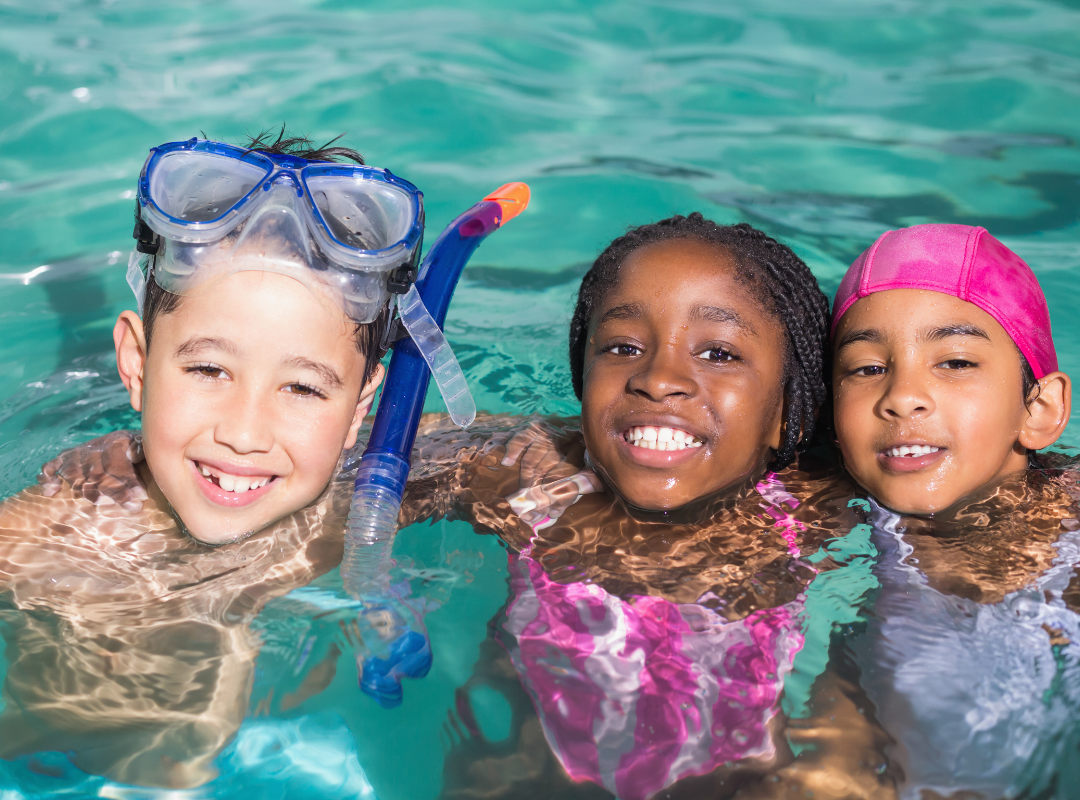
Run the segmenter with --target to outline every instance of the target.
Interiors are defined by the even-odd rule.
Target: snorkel
[[[389,333],[393,352],[369,440],[358,469],[345,538],[345,549],[340,571],[346,591],[361,602],[360,626],[367,649],[380,655],[359,660],[361,689],[386,708],[401,703],[401,677],[423,677],[431,666],[431,654],[426,635],[410,628],[406,620],[410,616],[419,624],[418,615],[405,608],[390,585],[391,552],[410,466],[410,458],[431,376],[435,379],[454,422],[465,428],[475,419],[475,407],[459,365],[441,331],[448,307],[465,264],[487,236],[527,208],[530,192],[526,183],[510,183],[496,190],[457,218],[442,232],[422,263],[416,282],[397,299],[398,316]]]

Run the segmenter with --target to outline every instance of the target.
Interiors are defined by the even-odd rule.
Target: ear
[[[769,447],[775,452],[779,450],[784,433],[786,413],[788,408],[788,402],[787,393],[784,392],[771,430],[769,434]]]
[[[122,381],[129,394],[131,406],[136,411],[141,412],[143,403],[144,377],[147,350],[142,320],[134,311],[126,310],[120,314],[114,326],[113,336],[118,370]]]
[[[344,446],[346,450],[355,446],[359,430],[365,417],[369,411],[373,402],[375,393],[385,377],[385,370],[381,362],[377,367],[373,376],[364,387],[359,398]]]
[[[1035,450],[1044,448],[1054,443],[1062,434],[1069,421],[1071,410],[1071,380],[1064,372],[1053,372],[1039,380],[1037,394],[1028,406],[1027,415],[1019,434],[1018,441],[1025,448]]]

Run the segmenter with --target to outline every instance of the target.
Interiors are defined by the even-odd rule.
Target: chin
[[[221,546],[234,543],[247,538],[265,527],[261,526],[245,529],[241,527],[231,526],[223,532],[220,528],[213,528],[209,526],[198,526],[194,528],[190,527],[181,520],[181,525],[185,533],[192,539],[202,544],[213,547]]]
[[[174,506],[173,511],[182,529],[188,537],[202,544],[214,547],[230,544],[243,540],[273,524],[274,520],[266,520],[250,514],[239,515],[226,513],[218,514],[196,513],[186,514],[180,509]]]
[[[930,497],[923,495],[916,500],[908,497],[890,497],[887,492],[880,496],[875,494],[875,498],[881,505],[894,512],[899,514],[917,516],[931,516],[948,509],[954,505],[959,500],[955,499]]]

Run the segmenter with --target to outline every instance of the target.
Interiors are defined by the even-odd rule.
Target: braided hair
[[[572,382],[577,399],[582,398],[584,363],[591,319],[609,290],[616,284],[622,263],[637,248],[660,241],[688,239],[711,243],[731,254],[738,279],[754,288],[766,311],[776,317],[785,330],[784,389],[786,402],[782,440],[768,469],[778,471],[790,464],[798,452],[812,439],[817,419],[828,402],[826,375],[830,353],[828,346],[829,314],[828,300],[808,267],[791,249],[748,224],[721,226],[695,212],[686,217],[678,216],[634,228],[609,244],[582,279],[570,328],[569,351]]]

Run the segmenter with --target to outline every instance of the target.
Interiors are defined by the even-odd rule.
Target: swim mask
[[[263,153],[217,142],[194,139],[153,147],[140,175],[136,211],[137,252],[151,256],[145,260],[134,254],[128,276],[139,296],[138,279],[153,279],[169,293],[188,296],[200,294],[228,275],[247,270],[276,272],[334,289],[343,297],[346,314],[357,323],[371,323],[386,306],[391,293],[405,293],[415,278],[424,225],[422,195],[412,184],[383,169],[330,162],[312,162],[290,155]]]
[[[834,334],[839,321],[856,301],[873,293],[897,289],[920,289],[943,293],[973,304],[991,315],[1007,332],[1029,363],[1037,380],[1057,370],[1058,362],[1051,332],[1050,316],[1045,297],[1031,268],[1016,254],[982,228],[953,224],[924,224],[885,233],[851,265],[836,294],[830,334]]]

